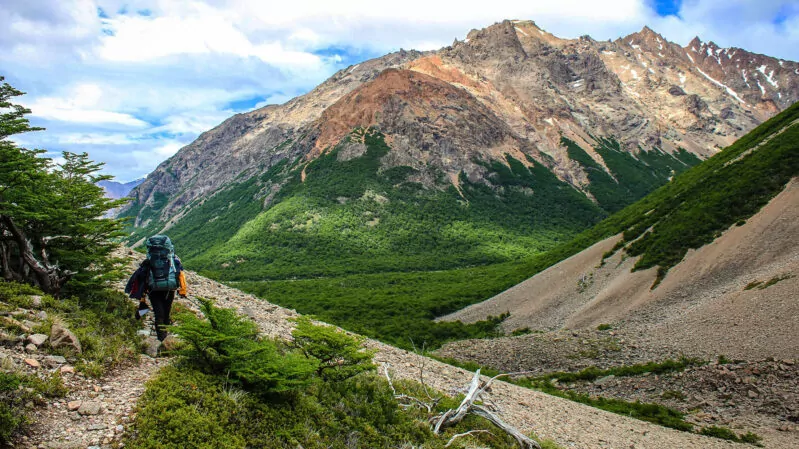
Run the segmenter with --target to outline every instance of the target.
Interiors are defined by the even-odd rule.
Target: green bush
[[[746,443],[760,446],[761,438],[760,436],[752,432],[748,432],[745,434],[738,435],[729,428],[717,426],[708,426],[702,428],[700,432],[703,435],[723,439],[740,443]]]
[[[308,317],[301,317],[296,320],[296,327],[293,331],[294,345],[310,359],[319,360],[319,366],[315,372],[323,381],[342,381],[375,368],[372,359],[376,351],[374,350],[366,351],[362,349],[364,338],[359,336],[350,336],[332,326],[322,325],[314,325]]]
[[[9,442],[11,437],[17,429],[28,422],[28,420],[21,407],[22,398],[19,393],[19,387],[21,384],[21,380],[19,376],[11,373],[0,372],[0,444],[4,445]]]
[[[178,351],[187,361],[212,374],[227,376],[231,382],[260,393],[284,392],[306,386],[311,382],[312,376],[320,366],[320,360],[304,356],[301,352],[288,348],[276,340],[259,337],[257,325],[253,321],[238,314],[233,310],[215,307],[210,300],[198,299],[203,319],[190,312],[177,313],[175,319],[179,324],[173,327],[174,332],[189,344],[186,348]]]
[[[126,446],[133,448],[183,447],[188,448],[247,447],[276,448],[392,448],[406,446],[441,448],[451,436],[468,428],[487,426],[483,418],[471,417],[441,436],[434,436],[428,423],[428,411],[413,407],[406,410],[399,405],[387,380],[370,372],[372,352],[361,350],[361,341],[329,326],[316,326],[306,319],[299,319],[292,344],[259,338],[254,323],[230,310],[217,308],[204,299],[200,303],[203,319],[187,312],[179,315],[174,331],[189,343],[177,365],[165,368],[147,387],[138,404],[134,432],[127,437]],[[435,414],[457,405],[460,398],[446,398],[415,383],[399,381],[394,384],[399,393],[411,394],[437,404]],[[474,442],[498,448],[510,448],[515,446],[511,437],[481,435],[460,440],[458,447]],[[307,361],[299,365],[286,359],[288,355]],[[301,372],[301,377],[288,377]],[[290,369],[300,365],[302,370]]]

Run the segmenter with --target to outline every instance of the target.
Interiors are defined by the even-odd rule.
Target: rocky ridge
[[[465,172],[471,181],[487,182],[485,168],[475,160],[505,162],[506,153],[528,165],[532,159],[549,167],[558,177],[585,191],[589,182],[585,169],[569,157],[560,137],[574,141],[604,168],[606,163],[594,149],[604,138],[620,142],[620,149],[635,154],[641,149],[657,148],[670,153],[681,148],[705,158],[799,98],[799,64],[736,49],[722,49],[696,39],[684,48],[668,41],[648,28],[612,42],[599,42],[588,37],[560,39],[539,28],[533,21],[504,21],[471,33],[463,40],[434,52],[401,51],[343,69],[313,90],[282,105],[273,105],[235,116],[200,137],[157,168],[134,193],[135,200],[128,212],[137,215],[137,227],[155,219],[168,226],[234,179],[245,179],[264,172],[282,160],[303,162],[315,158],[349,135],[353,128],[375,126],[385,134],[392,150],[381,162],[384,169],[402,165],[431,167],[446,173],[447,184],[457,184],[460,173]],[[441,180],[427,169],[414,180],[433,188]],[[257,196],[267,204],[280,185],[270,185]],[[156,218],[140,212],[147,207],[157,212]]]

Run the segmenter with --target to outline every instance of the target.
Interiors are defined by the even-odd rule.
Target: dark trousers
[[[170,318],[172,304],[175,296],[175,291],[158,291],[154,292],[150,292],[149,297],[152,308],[153,308],[157,338],[162,341],[166,338],[167,333],[163,326],[171,324],[171,316]]]

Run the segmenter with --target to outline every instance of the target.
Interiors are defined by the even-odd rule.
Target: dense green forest
[[[195,208],[171,230],[188,265],[207,275],[233,284],[268,300],[403,347],[435,347],[450,339],[490,336],[499,318],[471,325],[432,322],[434,318],[485,299],[609,236],[624,232],[624,243],[617,248],[642,257],[637,268],[660,266],[661,277],[691,248],[702,246],[727,228],[748,218],[774,196],[797,171],[797,126],[791,127],[754,151],[746,151],[799,117],[796,104],[707,161],[690,169],[697,161],[685,151],[670,156],[658,150],[640,152],[637,159],[619,151],[615,142],[604,139],[597,150],[611,171],[600,176],[598,165],[583,151],[564,139],[570,155],[588,170],[600,208],[532,160],[526,165],[509,157],[506,164],[489,163],[491,184],[472,184],[462,177],[460,190],[429,190],[407,181],[408,167],[379,172],[379,158],[388,150],[379,132],[364,129],[368,150],[363,157],[339,162],[334,150],[306,166],[306,182],[299,182],[298,161],[282,163],[263,175],[234,185]],[[286,183],[266,209],[251,199],[264,189],[281,182]],[[655,189],[651,194],[591,227],[608,210],[613,211]],[[154,229],[138,229],[133,240]]]
[[[520,162],[508,157],[507,163],[486,163],[492,185],[469,183],[465,176],[461,178],[461,193],[442,179],[442,189],[430,189],[406,180],[413,169],[401,166],[380,172],[380,160],[389,150],[380,133],[373,130],[355,130],[355,134],[364,133],[367,150],[363,156],[345,161],[338,160],[338,147],[304,166],[305,182],[300,181],[301,165],[285,161],[262,175],[231,186],[191,210],[170,232],[188,263],[208,276],[229,281],[306,278],[366,273],[428,271],[492,264],[522,259],[567,240],[604,217],[605,213],[578,191],[558,179],[546,168],[534,161]],[[277,184],[283,185],[265,210],[255,196]],[[136,231],[131,241],[158,230],[156,223]]]

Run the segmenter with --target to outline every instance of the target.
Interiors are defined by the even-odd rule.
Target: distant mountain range
[[[528,21],[506,21],[469,33],[466,39],[432,52],[400,51],[343,69],[310,92],[291,101],[231,117],[162,163],[132,194],[134,200],[121,214],[135,218],[130,241],[167,230],[185,250],[188,263],[222,279],[271,279],[373,272],[446,269],[518,260],[553,247],[664,184],[799,99],[799,64],[733,48],[727,49],[695,39],[686,48],[670,42],[648,28],[615,41],[596,41],[586,36],[572,40],[558,38]]]
[[[126,197],[130,192],[130,191],[144,182],[145,178],[141,178],[136,180],[125,183],[121,183],[113,181],[101,181],[97,184],[103,188],[107,197],[114,199],[118,199]]]

